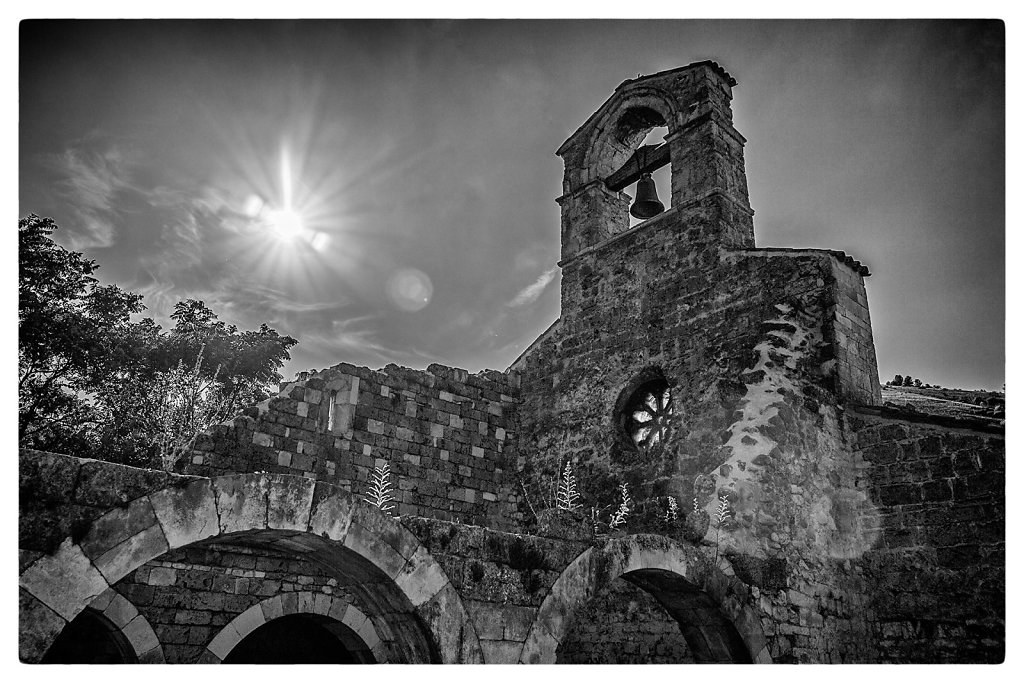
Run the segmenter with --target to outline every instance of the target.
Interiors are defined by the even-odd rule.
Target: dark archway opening
[[[556,663],[751,663],[751,657],[740,635],[707,593],[677,574],[661,569],[646,569],[627,573],[608,584],[574,615],[572,622],[556,652]]]
[[[373,663],[373,658],[366,646],[349,628],[334,620],[314,614],[292,614],[275,619],[259,627],[243,639],[223,660],[223,664],[340,664]]]
[[[138,659],[130,643],[111,621],[99,613],[87,608],[67,624],[40,662],[46,664],[110,664],[137,663]]]

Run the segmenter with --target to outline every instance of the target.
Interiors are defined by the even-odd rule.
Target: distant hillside
[[[981,418],[996,421],[1005,419],[1005,397],[1002,392],[980,391],[956,389],[913,387],[897,387],[882,385],[882,399],[885,404],[923,413],[947,417],[970,418]]]

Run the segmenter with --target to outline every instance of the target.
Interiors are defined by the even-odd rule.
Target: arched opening
[[[670,664],[693,663],[693,655],[678,625],[653,596],[620,577],[600,591],[578,612],[556,651],[556,664]]]
[[[658,201],[662,203],[665,212],[672,207],[671,187],[671,164],[666,164],[657,168],[650,170],[651,178],[654,182]],[[669,133],[668,127],[664,125],[658,125],[649,130],[638,146],[637,150],[645,148],[649,150],[645,155],[648,160],[652,159],[658,154],[657,149],[666,144],[665,139]],[[627,191],[633,198],[634,203],[638,198],[638,184],[633,184]],[[629,224],[631,228],[648,219],[640,218],[630,214]],[[662,150],[662,154],[668,153]]]
[[[42,659],[41,664],[116,664],[139,662],[129,641],[110,620],[94,610],[87,608],[66,625]]]
[[[339,622],[321,615],[311,614],[292,614],[280,617],[264,624],[243,638],[223,660],[223,664],[340,664],[373,663],[374,659],[365,643],[350,629]]]
[[[20,610],[25,636],[18,641],[23,661],[39,661],[54,640],[53,631],[31,627],[43,608],[71,620],[113,584],[130,593],[130,583],[144,582],[139,591],[151,594],[164,587],[178,597],[185,588],[195,594],[195,605],[181,613],[188,624],[167,623],[167,615],[139,607],[157,631],[188,631],[187,642],[168,654],[167,661],[221,661],[249,631],[286,613],[309,612],[340,618],[371,648],[376,661],[478,663],[483,656],[474,626],[443,569],[411,533],[396,520],[342,489],[300,477],[257,473],[191,481],[186,485],[173,485],[113,509],[93,523],[79,545],[68,536],[54,553],[40,557],[21,571],[19,582],[28,607]],[[208,638],[225,612],[236,612],[242,629],[221,629],[222,637]],[[254,568],[262,559],[273,564],[284,561],[280,569]],[[265,606],[259,599],[271,595],[282,598],[279,604]],[[157,651],[160,643],[142,643],[138,652]],[[196,559],[195,554],[210,553],[210,561]],[[109,552],[130,545],[133,552]],[[309,566],[293,568],[293,560]],[[316,584],[317,592],[302,589]],[[283,575],[270,579],[271,570]]]
[[[703,551],[662,536],[641,534],[622,538],[610,538],[603,547],[588,548],[563,570],[541,605],[519,659],[524,663],[547,663],[593,661],[630,661],[641,656],[639,644],[646,641],[649,661],[651,644],[662,662],[729,663],[772,662],[755,602],[746,587],[723,558],[714,563]],[[594,655],[602,647],[608,654]]]
[[[740,636],[708,595],[675,573],[659,569],[643,569],[624,574],[597,593],[574,617],[566,635],[556,649],[556,663],[652,663],[671,664],[694,663],[750,663],[751,659]]]

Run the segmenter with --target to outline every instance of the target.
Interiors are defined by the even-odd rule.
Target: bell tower
[[[753,247],[752,211],[749,205],[743,155],[744,137],[733,127],[730,103],[735,80],[715,62],[703,61],[683,67],[622,82],[607,101],[556,151],[565,164],[562,196],[557,199],[561,207],[561,257],[564,261],[629,229],[629,196],[623,190],[641,179],[641,175],[671,164],[671,208],[667,213],[684,215],[703,201],[714,198],[722,201],[728,224],[717,226],[716,237],[724,247]],[[639,146],[650,129],[664,125],[669,129],[664,144]]]
[[[842,413],[848,404],[881,402],[864,279],[869,269],[842,251],[755,247],[743,155],[745,140],[733,126],[730,104],[735,80],[718,64],[707,61],[622,82],[607,100],[557,151],[565,166],[561,205],[561,317],[511,365],[521,378],[520,447],[530,497],[541,498],[568,462],[572,464],[582,497],[596,507],[609,506],[625,484],[637,502],[635,528],[654,529],[661,511],[655,501],[671,496],[710,511],[725,492],[739,524],[730,542],[747,554],[772,557],[781,527],[812,544],[826,541],[839,548],[848,541],[829,514],[812,513],[776,491],[789,491],[792,475],[811,476],[836,499],[845,499],[854,476],[845,452]],[[640,223],[629,227],[630,198],[624,190],[663,166],[671,166],[670,208],[663,210],[641,183]],[[663,145],[641,145],[650,130],[667,127]]]

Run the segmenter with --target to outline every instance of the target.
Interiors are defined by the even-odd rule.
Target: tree
[[[914,386],[917,387],[921,387],[922,385],[922,381],[919,379],[915,379],[914,382]]]
[[[98,264],[55,244],[49,236],[57,227],[51,219],[31,215],[19,222],[20,297],[19,306],[19,444],[148,467],[171,466],[190,446],[198,432],[213,423],[227,418],[246,405],[265,399],[282,379],[278,372],[296,341],[262,324],[257,331],[242,331],[221,321],[201,300],[187,300],[176,304],[172,317],[176,325],[166,332],[149,317],[132,323],[130,316],[143,310],[142,297],[111,285],[99,285],[92,276]]]
[[[902,386],[903,384],[904,379],[902,375],[898,374],[896,374],[893,381],[892,380],[892,385],[897,386]]]
[[[52,219],[31,215],[19,221],[19,442],[25,446],[61,450],[79,449],[86,440],[85,433],[96,424],[96,413],[87,395],[107,373],[114,371],[129,352],[126,343],[129,338],[130,315],[142,309],[141,296],[126,292],[114,285],[100,285],[92,275],[98,267],[95,262],[57,245],[48,236],[58,228]]]
[[[911,376],[907,375],[904,379],[903,386],[913,386],[913,379]]]

